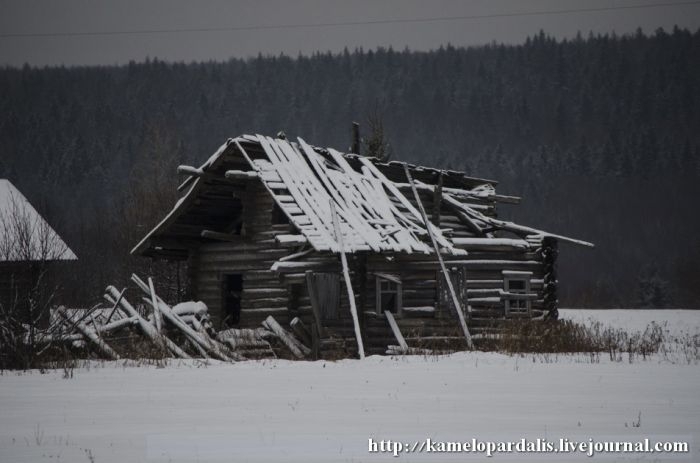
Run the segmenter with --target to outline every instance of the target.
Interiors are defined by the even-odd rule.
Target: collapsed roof
[[[428,226],[443,254],[457,256],[467,254],[463,248],[467,242],[478,246],[477,241],[508,239],[493,233],[507,232],[518,237],[547,236],[580,245],[594,246],[590,243],[497,219],[488,205],[497,202],[517,203],[519,198],[495,194],[495,181],[470,177],[461,172],[441,170],[407,164],[413,181],[407,179],[403,162],[382,163],[375,159],[312,146],[299,137],[296,142],[259,135],[244,135],[227,141],[199,168],[181,166],[179,170],[190,175],[179,189],[185,192],[168,215],[131,251],[135,254],[179,258],[187,257],[182,248],[182,241],[206,239],[225,231],[236,215],[240,215],[242,205],[232,201],[231,189],[248,181],[260,181],[300,235],[278,237],[278,240],[300,240],[320,252],[358,252],[429,253],[434,252],[428,239]],[[449,230],[425,221],[411,198],[411,186],[424,191],[439,188],[441,201],[448,206],[470,231],[470,237],[453,237]],[[336,225],[342,236],[336,236]]]

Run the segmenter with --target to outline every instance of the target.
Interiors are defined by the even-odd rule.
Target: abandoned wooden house
[[[28,322],[30,317],[29,309],[31,300],[35,304],[54,302],[60,298],[60,286],[57,281],[57,275],[70,269],[77,259],[75,254],[18,189],[8,179],[0,179],[0,305],[5,311],[21,318],[24,322]],[[44,310],[43,315],[49,313]]]
[[[132,250],[132,254],[187,261],[190,297],[203,301],[220,327],[256,327],[269,315],[285,324],[297,316],[312,333],[314,351],[321,356],[384,353],[391,343],[406,348],[433,347],[458,340],[466,348],[494,327],[494,322],[512,319],[557,317],[557,280],[555,268],[559,240],[589,247],[593,244],[496,219],[497,203],[517,203],[520,198],[496,194],[495,181],[470,177],[462,173],[393,162],[383,163],[375,159],[312,146],[300,139],[295,143],[282,138],[246,135],[226,141],[201,167],[179,166],[179,173],[189,175],[178,188],[182,195],[170,213]]]

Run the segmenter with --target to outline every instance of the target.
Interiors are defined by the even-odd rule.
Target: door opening
[[[240,322],[241,302],[243,286],[243,276],[240,274],[229,274],[224,275],[223,284],[223,312],[222,327],[230,327],[237,326]]]

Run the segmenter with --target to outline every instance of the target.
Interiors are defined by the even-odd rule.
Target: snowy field
[[[231,364],[172,361],[165,367],[125,365],[121,362],[94,363],[74,371],[71,379],[63,379],[63,371],[11,373],[0,375],[0,462],[12,462],[279,461],[319,462],[342,461],[700,461],[700,364],[672,358],[612,362],[603,355],[594,360],[588,355],[562,356],[511,356],[489,353],[460,353],[444,357],[381,357],[333,362],[254,361]],[[489,459],[482,454],[406,453],[394,458],[391,453],[368,453],[368,438],[378,441],[469,440],[569,439],[690,441],[691,453],[677,456],[598,454],[592,459],[580,454],[499,454]],[[643,330],[648,322],[657,321],[671,334],[700,334],[700,311],[641,311],[561,310],[562,317],[596,321],[633,330]]]

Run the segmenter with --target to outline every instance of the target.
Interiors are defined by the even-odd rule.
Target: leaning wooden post
[[[459,320],[461,326],[469,349],[473,349],[474,347],[472,339],[466,324],[462,306],[456,293],[449,273],[446,267],[435,238],[432,232],[431,226],[410,173],[408,165],[404,163],[404,168],[407,179],[411,187],[427,231],[438,259],[440,266],[457,312]]]
[[[336,240],[337,240],[339,249],[345,282],[348,294],[351,312],[353,320],[354,328],[360,359],[364,359],[365,355],[359,322],[354,293],[348,267],[346,256],[344,250],[342,235],[334,202],[331,200],[330,202],[332,217]]]
[[[151,277],[148,277],[148,281],[149,289],[151,294],[153,310],[154,322],[157,331],[160,333],[162,332],[162,315],[158,309],[158,305],[156,293],[154,287],[153,281]]]
[[[112,317],[116,311],[118,307],[120,302],[124,295],[127,289],[128,288],[124,287],[119,296],[113,305],[112,309],[107,319],[104,323],[104,325],[105,325],[109,324]]]

